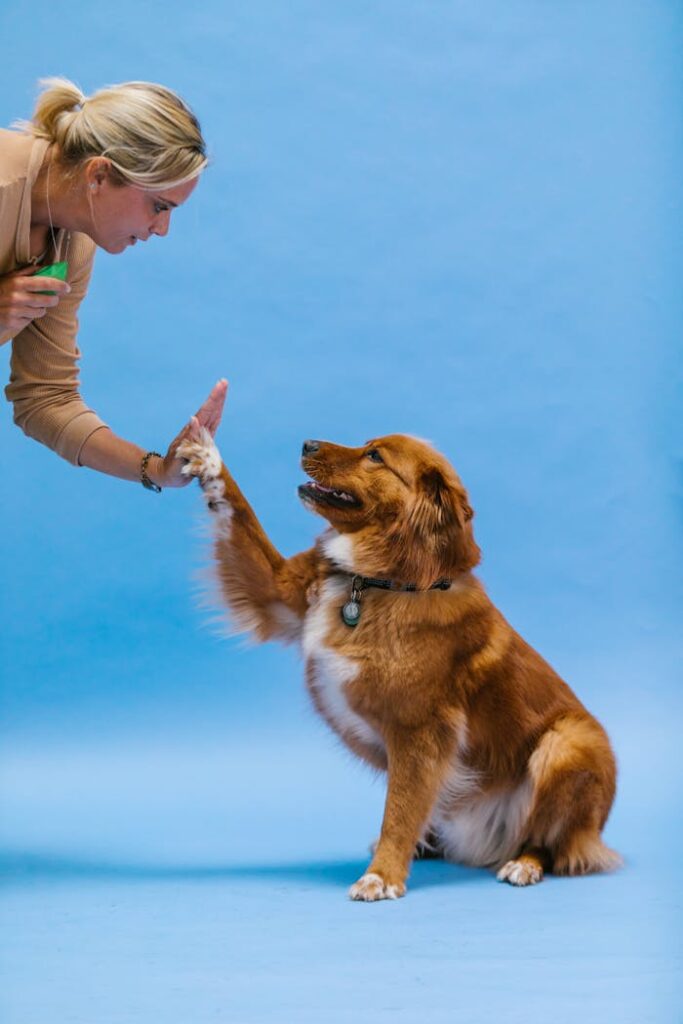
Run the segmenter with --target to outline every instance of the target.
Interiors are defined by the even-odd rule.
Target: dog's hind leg
[[[416,845],[413,857],[414,860],[439,860],[444,859],[445,855],[439,836],[429,828],[423,835]]]
[[[516,885],[529,885],[541,880],[544,868],[558,874],[579,874],[612,870],[620,865],[622,858],[603,843],[600,834],[610,809],[615,789],[615,763],[607,737],[599,724],[590,718],[570,715],[560,720],[544,734],[529,761],[529,773],[534,785],[534,794],[526,832],[526,840],[519,855],[501,867],[497,877]]]

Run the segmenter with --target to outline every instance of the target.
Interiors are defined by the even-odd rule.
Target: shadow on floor
[[[0,875],[4,888],[82,881],[102,881],[115,882],[184,881],[195,882],[225,880],[290,883],[300,885],[331,886],[345,888],[360,876],[367,867],[367,860],[315,861],[295,863],[204,865],[183,865],[115,862],[25,851],[0,854]],[[435,861],[426,861],[413,864],[410,882],[410,889],[478,882],[492,880],[488,871]]]

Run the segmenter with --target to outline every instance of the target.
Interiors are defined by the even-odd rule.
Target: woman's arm
[[[180,471],[185,463],[175,456],[178,445],[188,437],[197,437],[201,428],[205,427],[213,437],[220,422],[227,391],[227,383],[224,379],[217,382],[205,402],[171,443],[165,456],[161,458],[154,456],[149,459],[146,470],[147,475],[152,482],[163,488],[185,486],[191,479]],[[137,445],[117,436],[106,426],[91,434],[82,446],[79,460],[81,465],[125,480],[140,481],[142,460],[146,452]]]
[[[141,460],[146,452],[137,445],[118,437],[80,397],[78,363],[80,356],[77,344],[78,308],[87,290],[95,251],[94,243],[85,235],[75,234],[71,239],[69,283],[70,290],[53,299],[44,316],[29,322],[13,340],[10,383],[5,390],[7,398],[13,403],[15,423],[29,436],[44,444],[74,465],[83,465],[123,479],[140,481]],[[149,458],[147,476],[161,487],[183,486],[187,480],[180,473],[181,464],[174,457],[175,448],[191,428],[191,420],[172,443],[164,459]],[[196,415],[197,423],[214,433],[220,420],[228,385],[220,380]]]
[[[69,292],[58,298],[58,302],[47,309],[43,317],[32,320],[14,338],[12,344],[10,381],[5,390],[6,397],[13,405],[14,421],[26,434],[42,443],[73,464],[78,465],[82,446],[93,432],[106,426],[97,414],[87,406],[80,395],[78,364],[80,357],[77,341],[79,305],[87,291],[95,253],[95,244],[84,234],[74,234],[71,240],[69,256]]]

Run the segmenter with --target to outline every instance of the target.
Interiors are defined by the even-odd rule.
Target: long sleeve
[[[6,398],[14,405],[14,421],[27,435],[44,444],[74,465],[78,465],[81,447],[94,431],[107,425],[84,402],[80,396],[78,364],[80,353],[77,345],[78,309],[87,289],[93,265],[95,244],[85,235],[75,233],[72,237],[69,258],[69,282],[72,291],[41,318],[34,320],[13,339],[10,382],[5,389]]]

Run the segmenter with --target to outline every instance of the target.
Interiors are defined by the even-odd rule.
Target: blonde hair
[[[30,122],[16,122],[15,126],[58,145],[63,163],[74,166],[92,157],[106,157],[110,162],[115,182],[145,189],[163,189],[175,187],[195,178],[207,165],[206,149],[198,120],[182,99],[174,92],[158,84],[134,81],[102,88],[88,97],[72,82],[62,76],[39,80],[42,89]]]

